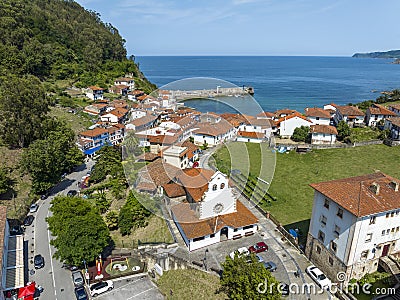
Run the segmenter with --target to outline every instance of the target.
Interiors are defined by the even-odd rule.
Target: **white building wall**
[[[310,119],[311,122],[316,125],[330,125],[330,118],[326,118],[311,116],[309,116],[308,119]]]
[[[118,117],[112,114],[105,114],[104,116],[103,114],[100,118],[102,122],[105,122],[116,123],[114,124],[118,123]]]
[[[336,257],[346,264],[346,260],[349,251],[348,242],[352,240],[351,228],[356,222],[356,217],[343,209],[343,217],[341,218],[337,216],[338,209],[341,207],[331,200],[327,198],[322,194],[316,191],[315,190],[314,198],[314,202],[309,231],[312,236],[318,239],[319,231],[323,232],[325,234],[325,238],[323,244],[328,250],[331,246],[331,241],[335,242],[337,246]],[[325,199],[328,199],[329,203],[329,209],[324,207]],[[335,225],[340,228],[339,235],[335,234]],[[326,226],[322,222],[322,216],[326,217]]]
[[[193,239],[190,240],[189,251],[192,251],[201,248],[206,247],[213,244],[220,242],[220,231],[219,231],[217,232],[216,232],[214,237],[212,237],[209,235],[205,237],[204,238],[204,239],[197,241],[193,241]]]
[[[184,169],[185,168],[188,166],[188,160],[187,156],[181,157],[172,155],[168,155],[164,154],[163,155],[164,162],[165,162],[174,166],[178,168]]]
[[[311,143],[314,144],[334,144],[336,141],[336,135],[332,134],[314,133],[312,133]]]
[[[236,140],[239,142],[244,142],[257,143],[261,143],[262,141],[262,139],[248,138],[249,137],[238,136]]]
[[[205,141],[209,146],[214,146],[218,144],[218,142],[216,138],[212,136],[205,135],[199,134],[195,134],[193,135],[194,139],[194,143],[198,145],[203,145]]]
[[[313,124],[312,123],[301,118],[296,116],[287,120],[285,120],[280,123],[279,132],[280,136],[285,137],[290,137],[293,135],[294,129],[303,126],[308,126],[308,127]]]

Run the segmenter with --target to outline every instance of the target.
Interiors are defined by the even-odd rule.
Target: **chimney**
[[[376,195],[378,195],[380,190],[380,187],[378,183],[374,182],[373,182],[370,187],[370,190]]]
[[[396,192],[400,191],[399,190],[399,183],[395,181],[391,181],[389,184],[390,188],[391,188]]]

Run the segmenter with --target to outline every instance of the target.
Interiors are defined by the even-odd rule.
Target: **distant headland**
[[[395,64],[400,64],[400,50],[389,50],[391,51],[378,52],[360,53],[356,53],[351,57],[362,58],[377,58],[396,59],[392,62]]]

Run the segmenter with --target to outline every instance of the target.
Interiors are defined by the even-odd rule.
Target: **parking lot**
[[[118,280],[114,280],[114,288],[112,291],[102,294],[95,298],[101,300],[141,300],[150,299],[155,300],[160,299],[164,299],[164,297],[159,291],[155,284],[149,279],[147,275],[139,275],[128,279]]]

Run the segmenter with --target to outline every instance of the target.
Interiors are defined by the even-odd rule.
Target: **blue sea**
[[[237,57],[231,56],[157,56],[135,57],[142,71],[148,79],[159,87],[181,79],[196,77],[209,77],[221,79],[232,83],[238,86],[252,86],[255,91],[254,97],[263,109],[267,111],[274,111],[281,108],[290,108],[303,111],[305,107],[320,106],[332,102],[343,105],[377,98],[381,91],[400,88],[400,65],[391,64],[392,60],[384,59],[355,58],[347,57],[323,57],[241,56]],[[220,113],[229,110],[224,106],[212,104],[207,100],[198,100],[196,101],[187,101],[187,105],[194,107],[201,111],[215,111]]]

